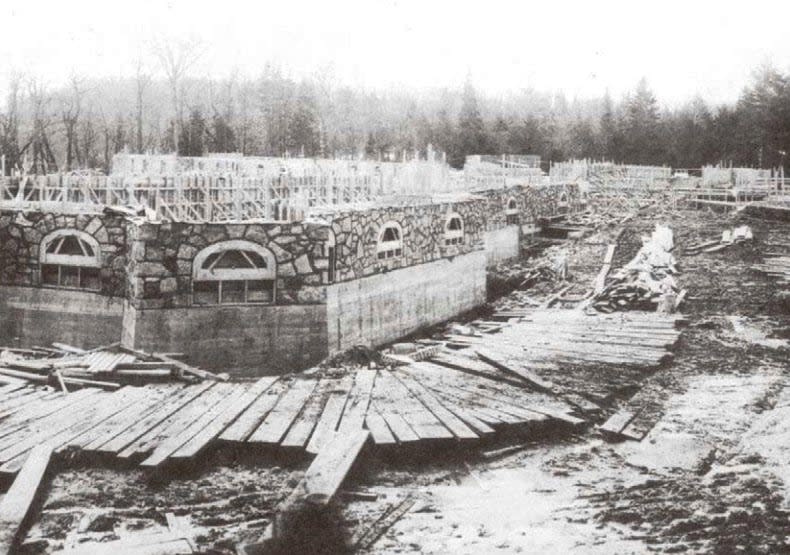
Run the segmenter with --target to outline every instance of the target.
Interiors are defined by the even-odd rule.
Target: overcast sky
[[[790,70],[790,44],[787,27],[790,22],[790,2],[757,0],[743,1],[565,2],[558,0],[536,1],[360,1],[328,0],[311,2],[296,0],[264,1],[129,0],[121,2],[104,0],[0,1],[0,92],[4,92],[8,71],[14,69],[43,78],[49,85],[60,85],[72,72],[88,76],[129,76],[140,52],[157,69],[150,55],[152,38],[198,36],[207,47],[198,73],[224,76],[235,68],[254,77],[268,60],[278,63],[296,77],[331,65],[339,82],[372,88],[460,86],[469,71],[477,88],[492,94],[528,87],[546,91],[563,90],[569,98],[599,96],[608,88],[616,98],[645,76],[663,104],[673,104],[699,94],[713,103],[734,101],[756,66],[768,62],[783,70]]]

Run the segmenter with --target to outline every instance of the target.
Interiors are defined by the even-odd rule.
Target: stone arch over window
[[[99,244],[94,237],[82,231],[71,229],[59,229],[45,236],[42,240],[40,248],[40,268],[41,284],[50,286],[98,291],[100,288],[99,274],[101,265],[101,253]]]
[[[275,299],[276,277],[276,258],[269,250],[256,243],[240,240],[232,240],[214,244],[200,251],[193,260],[193,303],[198,305],[273,303]]]
[[[517,225],[519,222],[519,214],[518,203],[514,197],[509,197],[506,202],[506,208],[505,212],[506,216],[506,225]]]
[[[377,248],[377,259],[387,259],[401,256],[403,251],[402,227],[397,222],[389,221],[383,225],[378,235]]]
[[[449,213],[445,220],[444,231],[444,239],[445,245],[453,245],[462,244],[464,241],[464,225],[462,217],[457,213]]]

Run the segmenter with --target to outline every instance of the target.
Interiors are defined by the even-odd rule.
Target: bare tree
[[[39,81],[34,78],[28,82],[28,96],[30,103],[32,129],[29,138],[20,150],[20,156],[24,155],[29,148],[32,152],[32,162],[23,170],[28,173],[45,174],[50,171],[57,171],[58,167],[57,162],[51,148],[48,136],[49,127],[53,124],[49,108],[51,98],[45,86]]]
[[[185,77],[203,55],[203,44],[196,39],[160,41],[154,42],[154,52],[166,76],[170,89],[174,115],[173,136],[173,143],[177,153],[179,149],[179,136],[182,132],[184,121],[184,85]]]
[[[22,81],[22,76],[18,73],[12,73],[9,79],[6,113],[0,114],[0,155],[5,156],[6,166],[10,169],[18,166],[20,154],[19,145],[19,114],[20,92]]]
[[[61,120],[63,125],[66,140],[65,165],[65,170],[70,172],[74,167],[74,161],[76,157],[77,166],[81,166],[83,162],[78,142],[78,126],[82,109],[83,98],[86,91],[84,84],[84,79],[76,75],[72,75],[69,80],[69,92],[61,102]]]
[[[144,148],[143,128],[144,120],[144,100],[145,92],[151,83],[151,76],[146,71],[141,58],[138,58],[135,69],[135,151],[143,154]]]

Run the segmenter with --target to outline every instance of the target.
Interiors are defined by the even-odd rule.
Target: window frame
[[[403,254],[403,233],[401,225],[395,221],[388,221],[382,225],[377,237],[376,255],[378,260],[388,260],[401,257]],[[388,229],[395,229],[399,239],[384,241],[385,234]]]
[[[506,225],[519,225],[519,212],[518,203],[515,198],[511,196],[507,200],[505,206],[505,213]]]
[[[98,272],[101,268],[102,252],[99,242],[91,235],[83,231],[75,229],[63,228],[54,231],[43,237],[39,245],[39,284],[44,287],[95,292],[101,290],[100,275],[96,276],[96,287],[83,286],[84,269],[89,269]],[[48,252],[51,245],[59,240],[57,249],[60,249],[67,237],[75,237],[83,253],[79,255],[52,253]],[[77,269],[77,285],[64,285],[63,281],[64,275],[63,268]],[[44,283],[45,267],[53,266],[57,268],[57,283]],[[93,251],[93,255],[87,253],[83,243]]]
[[[463,218],[457,212],[453,212],[446,215],[444,227],[444,245],[447,246],[459,245],[465,243],[465,226]],[[450,225],[454,220],[458,220],[460,223],[460,229],[450,229]]]
[[[276,303],[277,293],[277,267],[276,258],[270,250],[256,243],[243,240],[229,240],[216,243],[203,249],[193,258],[192,267],[191,304],[199,306],[258,305],[270,305]],[[202,268],[209,256],[229,251],[238,251],[254,266],[254,262],[243,252],[248,251],[254,252],[265,261],[265,268]],[[216,300],[209,303],[196,301],[195,284],[212,284],[216,282]],[[223,302],[223,283],[243,283],[243,301],[237,301]],[[250,282],[262,282],[266,284],[263,288],[270,289],[272,299],[264,301],[249,300]],[[213,263],[218,263],[222,256],[218,256]]]

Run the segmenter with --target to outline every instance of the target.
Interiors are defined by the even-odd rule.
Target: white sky
[[[662,103],[672,104],[699,94],[711,102],[734,101],[755,67],[769,61],[781,70],[790,70],[790,2],[757,0],[616,2],[607,0],[571,1],[422,1],[282,0],[273,1],[203,0],[54,0],[0,1],[0,93],[4,92],[8,71],[15,69],[43,78],[50,85],[60,85],[72,72],[88,76],[130,75],[138,53],[149,54],[152,37],[198,36],[208,48],[197,73],[225,76],[233,69],[255,76],[267,61],[275,61],[297,77],[331,64],[338,82],[372,88],[460,86],[469,71],[477,87],[491,94],[528,87],[544,91],[564,90],[568,98],[601,95],[607,86],[616,98],[645,75]]]

